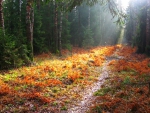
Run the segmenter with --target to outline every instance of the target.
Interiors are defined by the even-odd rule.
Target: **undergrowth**
[[[105,61],[105,57],[111,55],[119,46],[108,46],[106,47],[98,47],[86,50],[78,48],[72,48],[72,52],[70,55],[69,51],[64,50],[62,53],[64,55],[61,57],[57,57],[49,53],[47,54],[44,53],[40,55],[35,57],[36,65],[29,67],[23,67],[16,69],[0,73],[0,112],[43,112],[47,111],[52,112],[57,112],[61,110],[67,110],[67,104],[71,103],[71,101],[75,100],[80,97],[78,91],[82,91],[84,87],[91,84],[95,81],[99,74],[93,71],[96,67],[100,67]],[[73,90],[78,88],[78,90],[76,91]]]
[[[137,54],[135,54],[135,49],[127,46],[122,48],[122,50],[118,51],[117,54],[119,56],[123,56],[122,58],[117,60],[113,60],[109,63],[109,67],[112,71],[110,76],[106,81],[102,88],[93,94],[97,97],[93,103],[93,106],[90,107],[90,113],[104,113],[108,112],[113,113],[149,113],[150,111],[150,90],[149,86],[150,82],[150,66],[149,68],[150,59],[143,55]]]

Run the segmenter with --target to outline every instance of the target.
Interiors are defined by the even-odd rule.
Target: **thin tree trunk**
[[[31,46],[32,48],[31,47],[32,51],[32,56],[33,54],[33,34],[34,22],[34,10],[32,6],[31,13],[31,40],[32,38],[31,42]]]
[[[48,45],[49,51],[51,49],[52,43],[53,37],[52,39],[53,35],[53,28],[50,28],[50,21],[48,21],[48,31],[50,32],[50,36],[48,36]],[[48,13],[48,17],[52,19],[49,19],[53,21],[53,16],[49,16],[52,14],[53,10],[50,10]],[[51,5],[49,2],[48,9],[50,9],[50,5]]]
[[[3,11],[3,5],[2,7],[3,1],[4,0],[0,0],[0,26],[3,30],[3,31],[5,35],[4,24]]]
[[[142,9],[141,12],[142,16],[141,14],[140,21],[140,30],[141,28],[140,33],[140,37],[138,47],[138,53],[145,53],[146,51],[145,52],[146,44],[146,20],[147,14],[146,9]]]
[[[63,13],[61,11],[60,18],[60,24],[59,37],[59,55],[61,56],[62,55],[61,51],[62,49],[62,45],[61,41],[62,37],[62,23]]]
[[[75,7],[73,11],[74,11],[74,20],[76,21],[78,16],[77,15],[77,7]],[[73,45],[76,46],[77,46],[77,39],[75,38],[73,38]]]
[[[22,0],[19,0],[19,11],[20,21],[21,23],[21,10]]]
[[[80,28],[81,24],[80,19],[81,15],[80,12],[80,8],[78,8],[78,25]]]
[[[57,28],[58,24],[58,16],[57,5],[55,1],[55,10],[54,11],[55,15],[54,19],[55,25],[55,33],[54,31],[55,35],[55,51],[57,54],[58,48],[58,26]]]
[[[150,54],[150,47],[149,49],[150,43],[150,0],[147,0],[147,12],[146,25],[146,46],[145,50],[147,54]]]
[[[21,29],[21,3],[22,5],[21,1],[23,0],[18,0],[19,8],[18,10],[19,14],[19,21],[18,32],[18,36],[21,36],[21,32],[22,34]]]
[[[68,20],[68,11],[67,13],[66,11],[64,16],[66,16],[66,20]],[[68,5],[67,4],[66,9],[68,9]]]
[[[81,33],[81,19],[80,21],[81,17],[80,6],[78,8],[78,30],[79,36],[78,37],[78,41],[77,42],[79,43],[77,43],[80,48],[82,46]]]
[[[37,1],[37,6],[38,10],[40,10],[41,2],[40,0]]]
[[[91,16],[90,12],[90,8],[89,6],[89,10],[88,21],[88,27],[90,30],[90,18],[91,20],[90,16]]]
[[[100,40],[99,45],[101,45],[102,39],[102,28],[103,26],[102,25],[103,21],[102,23],[102,17],[101,12],[102,14],[101,10],[102,11],[100,7],[99,18],[99,22],[100,34]]]
[[[27,41],[28,39],[30,53],[29,56],[32,62],[33,60],[33,32],[34,18],[34,13],[32,5],[32,2],[29,0],[27,0],[26,11],[26,16],[27,30]]]

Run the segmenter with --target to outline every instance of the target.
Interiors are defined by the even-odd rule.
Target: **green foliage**
[[[61,53],[60,52],[57,48],[56,53],[57,54]]]
[[[35,12],[34,16],[35,14],[34,27],[35,25],[34,29],[34,33],[33,36],[34,34],[33,45],[34,49],[34,53],[37,53],[48,52],[48,49],[45,43],[46,41],[45,40],[45,36],[44,38],[45,33],[43,29],[42,28],[42,18],[41,11],[39,9],[35,8],[34,9],[34,14]]]
[[[111,88],[109,87],[105,87],[107,88],[103,88],[99,90],[94,93],[94,96],[103,96],[110,91],[111,91]]]
[[[72,45],[69,43],[65,44],[63,44],[63,48],[68,49],[70,52],[72,49]]]
[[[150,76],[146,74],[142,74],[140,77],[140,79],[145,80],[143,81],[148,81],[149,83],[150,79]]]
[[[93,36],[92,30],[91,32],[91,29],[87,28],[84,33],[84,39],[82,43],[83,47],[87,48],[93,46],[94,42],[92,35]]]
[[[0,52],[1,50],[0,55],[0,69],[6,69],[12,67],[17,67],[23,65],[29,61],[28,57],[27,56],[28,51],[27,50],[25,46],[25,45],[18,46],[18,41],[17,41],[15,36],[6,34],[7,35],[3,35],[3,30],[0,30]]]
[[[93,108],[92,112],[93,111],[96,113],[103,113],[101,107],[100,106],[95,106],[97,107]]]
[[[16,43],[13,39],[15,38],[12,36],[5,35],[4,37],[3,32],[4,31],[0,30],[0,52],[1,50],[0,55],[0,60],[1,58],[0,63],[0,68],[4,68],[5,67],[6,68],[8,66],[14,65],[14,64],[16,61],[18,57],[15,53],[16,53],[17,50],[15,49]]]
[[[67,108],[68,107],[64,106],[60,109],[63,110],[67,110]]]
[[[67,49],[70,51],[72,50],[72,46],[70,42],[71,35],[70,34],[70,22],[65,18],[63,18],[62,25],[62,48]]]
[[[131,83],[131,79],[130,76],[126,76],[126,77],[123,82],[123,84],[127,84]]]
[[[15,54],[15,42],[12,40],[13,36],[7,36],[5,35],[4,37],[3,32],[4,31],[0,30],[0,52],[1,50],[0,55],[0,60],[1,58],[0,63],[0,68],[2,68],[8,65],[11,65],[14,61],[17,56]]]
[[[59,104],[57,102],[53,102],[52,104],[53,106],[57,106]]]

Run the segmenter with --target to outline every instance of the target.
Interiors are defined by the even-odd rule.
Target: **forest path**
[[[113,60],[117,61],[119,59],[123,59],[119,56],[122,56],[121,53],[126,53],[120,44],[119,45],[111,46],[98,47],[86,50],[81,48],[74,48],[71,55],[66,52],[62,58],[55,56],[47,54],[43,54],[36,57],[36,61],[38,61],[38,65],[33,66],[29,67],[23,67],[3,73],[0,73],[0,85],[2,86],[0,92],[0,112],[12,112],[16,111],[21,113],[25,112],[30,113],[45,113],[43,112],[50,113],[84,113],[88,111],[91,106],[96,104],[92,104],[96,98],[93,93],[102,88],[106,80],[113,74],[110,66],[111,61]]]
[[[99,71],[100,75],[98,79],[95,83],[88,87],[82,92],[81,92],[80,96],[81,94],[82,96],[81,100],[76,102],[72,105],[70,107],[67,111],[68,112],[61,112],[64,113],[86,113],[89,109],[89,108],[92,104],[95,99],[95,96],[93,95],[94,93],[95,92],[100,89],[103,84],[108,77],[109,77],[109,73],[112,71],[107,67],[109,67],[108,64],[113,60],[123,59],[121,58],[123,57],[116,56],[116,52],[120,50],[117,49],[114,53],[114,54],[109,57],[107,57],[105,62],[102,67],[100,73]]]

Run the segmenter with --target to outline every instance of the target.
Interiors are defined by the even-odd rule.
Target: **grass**
[[[103,96],[109,92],[110,90],[111,92],[111,88],[109,87],[105,87],[107,88],[102,88],[95,92],[94,95],[95,96]]]

